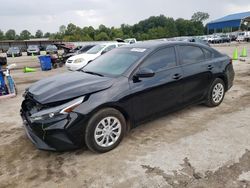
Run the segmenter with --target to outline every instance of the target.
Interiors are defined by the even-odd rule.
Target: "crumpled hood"
[[[30,86],[28,90],[32,95],[35,100],[42,104],[44,104],[61,101],[73,98],[87,94],[103,90],[108,88],[112,86],[113,80],[112,78],[104,77],[93,75],[76,71],[78,72],[66,73],[47,78],[39,81]]]

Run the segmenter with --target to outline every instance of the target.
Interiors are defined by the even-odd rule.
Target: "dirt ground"
[[[41,151],[36,149],[26,136],[19,115],[20,106],[24,89],[34,82],[45,77],[68,71],[64,68],[57,69],[47,72],[41,72],[38,68],[36,73],[22,73],[22,70],[13,70],[12,74],[17,84],[19,93],[16,98],[0,101],[0,187],[117,187],[121,188],[134,187],[138,188],[145,187],[206,187],[213,188],[250,187],[250,58],[246,58],[246,62],[234,61],[236,76],[233,88],[227,93],[223,102],[218,108],[209,108],[202,105],[193,106],[142,125],[130,132],[116,150],[103,154],[96,154],[89,151],[85,148],[75,151],[62,153]],[[19,68],[26,66],[39,67],[37,58],[24,56],[19,58],[9,58],[9,63],[15,62]],[[214,46],[218,50],[231,56],[235,47],[235,45]],[[240,52],[243,46],[247,47],[248,52],[250,56],[250,44],[237,44]]]

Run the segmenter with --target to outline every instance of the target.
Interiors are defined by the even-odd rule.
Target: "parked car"
[[[231,42],[231,39],[229,35],[227,34],[222,34],[220,35],[221,39],[222,44],[223,43],[227,43]]]
[[[115,48],[127,44],[125,43],[119,43],[115,42],[117,43],[105,43],[97,45],[88,50],[87,52],[83,54],[79,54],[71,57],[66,61],[66,66],[69,70],[74,71],[75,71],[82,68],[90,62],[92,61],[101,55]]]
[[[159,116],[185,107],[189,105],[204,103],[210,107],[216,107],[222,103],[225,93],[233,86],[234,74],[232,62],[229,57],[209,47],[197,43],[183,42],[142,42],[115,49],[101,56],[87,65],[81,70],[74,72],[70,72],[44,79],[30,86],[25,92],[21,110],[21,114],[28,136],[35,145],[40,149],[61,151],[79,148],[86,144],[89,149],[96,152],[106,152],[115,148],[121,141],[127,131],[146,121],[151,120]]]
[[[204,35],[205,36],[197,36],[198,39],[199,37],[199,39],[204,41],[207,42],[208,42],[208,36]]]
[[[208,40],[209,43],[214,43],[214,44],[218,43],[222,43],[222,38],[218,35],[213,35],[209,37]]]
[[[229,33],[229,34],[231,41],[236,41],[238,34],[237,32],[233,32]]]
[[[29,56],[33,54],[34,55],[40,55],[40,50],[39,46],[35,45],[29,45],[27,49],[27,56]]]
[[[91,44],[93,45],[87,45],[83,46],[78,50],[76,51],[74,55],[81,54],[85,53],[86,52],[95,46],[96,45]]]
[[[205,45],[210,46],[210,44],[208,42],[197,37],[180,37],[174,40],[177,41],[181,41],[192,42],[199,43]]]
[[[138,41],[134,38],[130,38],[126,39],[117,38],[116,41],[119,42],[130,44],[133,44],[137,42]]]
[[[238,36],[236,40],[236,41],[240,42],[241,41],[250,41],[250,30],[249,32],[247,31],[243,32],[239,32],[238,35]]]
[[[124,42],[129,44],[133,44],[137,42],[138,41],[134,38],[127,38],[129,39],[125,39]]]
[[[58,48],[54,45],[48,45],[46,48],[46,54],[57,54],[58,52]]]
[[[22,56],[22,53],[19,47],[10,47],[6,53],[7,57],[12,57],[13,56],[17,57],[18,56]]]
[[[67,49],[69,48],[62,47],[64,50],[64,52],[62,56],[63,58],[63,60],[64,64],[67,60],[68,59],[73,56],[80,54],[86,53],[89,49],[95,46],[96,45],[87,45],[83,46],[80,48],[76,48],[79,50],[74,49],[74,50]]]

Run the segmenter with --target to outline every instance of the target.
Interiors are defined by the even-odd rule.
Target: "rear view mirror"
[[[141,68],[143,69],[139,69],[135,75],[137,78],[146,78],[153,77],[155,75],[154,71],[148,68]]]

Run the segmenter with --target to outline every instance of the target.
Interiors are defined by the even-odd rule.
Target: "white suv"
[[[115,42],[117,43],[107,43],[99,44],[88,50],[86,53],[73,56],[69,58],[66,62],[66,67],[70,70],[74,71],[78,70],[82,68],[90,62],[92,61],[101,55],[117,47],[119,47],[124,45],[127,43],[121,43]]]
[[[240,32],[239,31],[238,36],[236,40],[236,41],[240,42],[241,41],[249,41],[250,37],[250,32],[246,31],[248,32]]]

